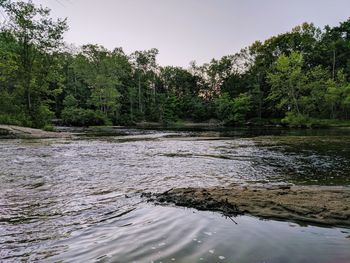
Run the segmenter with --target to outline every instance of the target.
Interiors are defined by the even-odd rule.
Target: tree
[[[111,52],[101,46],[93,45],[85,45],[75,59],[74,58],[73,67],[74,71],[79,82],[83,84],[88,91],[87,96],[87,103],[93,107],[96,110],[103,112],[108,117],[116,119],[120,106],[120,94],[119,90],[123,83],[124,78],[129,77],[130,65],[127,58],[121,49],[117,49]]]
[[[67,29],[66,20],[51,20],[49,9],[35,6],[32,1],[22,1],[0,0],[0,9],[5,18],[1,21],[0,36],[0,122],[40,127],[48,123],[54,115],[68,125],[131,124],[137,121],[155,121],[167,123],[179,120],[203,121],[216,118],[229,125],[235,125],[248,119],[283,118],[289,124],[300,126],[317,118],[349,118],[350,104],[350,20],[345,21],[334,27],[327,26],[322,30],[309,23],[304,23],[288,32],[270,38],[262,42],[258,41],[234,54],[224,56],[201,65],[193,62],[188,70],[172,66],[162,67],[157,64],[158,49],[153,49],[125,54],[121,48],[110,50],[102,46],[90,44],[80,47],[66,46],[62,45],[62,34]]]
[[[220,97],[215,100],[217,118],[223,121],[229,125],[242,123],[246,118],[247,115],[251,109],[252,100],[250,95],[246,94],[240,94],[237,98],[231,99],[228,93],[223,93]]]
[[[26,106],[26,112],[30,117],[34,126],[43,126],[49,116],[45,116],[49,111],[45,103],[44,98],[49,89],[49,84],[52,79],[50,68],[55,65],[51,63],[54,53],[58,51],[61,46],[63,32],[67,29],[66,20],[59,20],[55,21],[50,18],[50,9],[35,6],[32,1],[25,2],[21,1],[11,2],[6,0],[2,5],[8,16],[7,22],[3,26],[3,31],[8,32],[13,36],[17,43],[15,51],[17,61],[17,90],[21,95]],[[47,119],[43,122],[41,118]]]
[[[329,79],[327,82],[327,88],[325,94],[325,104],[329,107],[330,111],[330,118],[334,119],[338,116],[336,116],[340,109],[346,110],[347,106],[347,102],[349,94],[348,91],[349,84],[346,82],[345,75],[343,71],[338,71],[335,79]]]
[[[137,51],[131,54],[131,58],[134,69],[134,75],[137,80],[138,98],[138,108],[140,115],[144,115],[144,106],[145,100],[150,101],[150,97],[154,99],[156,94],[155,85],[155,76],[157,68],[156,59],[157,54],[160,52],[156,49],[152,49],[145,51]]]
[[[303,57],[301,53],[293,52],[289,56],[283,55],[280,56],[277,61],[273,71],[268,74],[268,81],[271,86],[271,92],[268,98],[276,103],[277,108],[295,112],[298,114],[301,114],[300,104],[299,99],[305,79],[305,76],[302,69],[303,63]]]

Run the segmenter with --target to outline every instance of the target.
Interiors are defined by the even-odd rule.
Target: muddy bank
[[[71,137],[71,134],[63,132],[53,132],[43,131],[43,130],[17,126],[11,125],[0,125],[0,137],[7,138],[14,138],[35,139],[56,138],[67,138]]]
[[[173,189],[160,194],[144,194],[151,201],[158,203],[171,203],[180,206],[194,208],[201,210],[217,211],[230,216],[245,214],[268,219],[272,219],[338,226],[350,227],[350,189],[343,187],[332,188],[326,187],[276,186],[243,186],[233,185],[229,187],[197,188],[185,188]]]

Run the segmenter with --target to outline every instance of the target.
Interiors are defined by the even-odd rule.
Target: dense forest
[[[235,125],[251,123],[257,124],[274,121],[293,126],[304,126],[321,125],[332,120],[349,120],[350,113],[350,19],[334,27],[327,26],[321,29],[312,24],[306,23],[296,27],[289,32],[272,37],[263,42],[258,41],[234,54],[215,59],[203,65],[192,62],[188,69],[170,66],[161,66],[157,64],[158,49],[154,49],[127,54],[120,48],[110,50],[98,45],[88,44],[81,47],[75,47],[64,43],[63,34],[68,28],[66,19],[51,19],[49,9],[34,5],[31,1],[12,1],[0,0],[0,123],[44,128],[49,129],[55,120],[65,125],[83,126],[94,125],[130,125],[143,121],[149,121],[167,124],[182,120],[197,122],[215,119],[226,125]]]

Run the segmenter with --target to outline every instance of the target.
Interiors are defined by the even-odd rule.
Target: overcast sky
[[[54,16],[67,17],[70,30],[64,35],[67,42],[79,45],[90,43],[101,44],[108,48],[122,47],[128,53],[137,50],[143,50],[153,48],[159,48],[158,62],[162,65],[188,66],[190,61],[195,60],[200,64],[228,54],[232,54],[249,45],[256,40],[263,40],[273,35],[285,32],[304,22],[314,22],[317,26],[336,25],[350,17],[350,0],[34,0],[34,2],[50,7]]]

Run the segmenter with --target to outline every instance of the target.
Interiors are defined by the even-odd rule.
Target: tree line
[[[322,29],[306,22],[290,31],[270,38],[263,42],[258,41],[234,54],[215,59],[200,66],[192,61],[188,69],[171,66],[161,66],[157,64],[158,49],[153,49],[126,54],[121,47],[110,51],[103,46],[90,44],[79,47],[69,46],[63,42],[63,34],[68,28],[66,19],[51,19],[49,9],[36,5],[32,2],[0,0],[1,21],[0,36],[0,123],[49,128],[54,119],[59,119],[63,124],[80,126],[117,124],[128,125],[143,121],[161,122],[167,124],[180,120],[199,121],[218,120],[227,125],[236,125],[250,123],[264,123],[274,120],[293,126],[309,126],[322,124],[327,120],[349,120],[350,113],[350,19],[334,27],[327,26]]]

